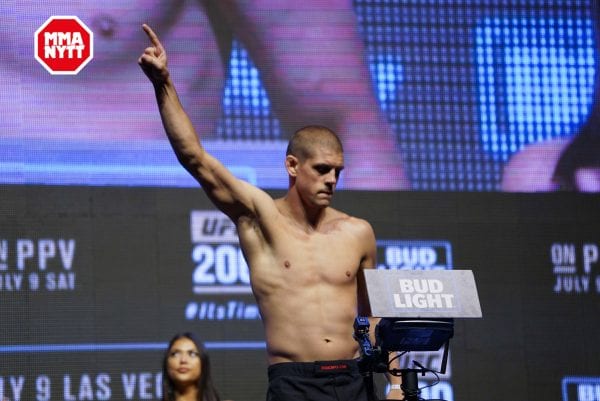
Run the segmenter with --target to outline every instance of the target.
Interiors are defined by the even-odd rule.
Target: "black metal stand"
[[[424,374],[424,371],[421,369],[400,369],[402,381],[401,388],[404,393],[404,401],[420,401],[420,390],[418,384],[418,378],[417,376],[419,373]]]
[[[397,369],[390,370],[390,373],[397,376],[399,372],[402,379],[401,389],[404,393],[404,397],[401,401],[423,401],[420,397],[420,390],[418,382],[418,373],[423,376],[427,373],[432,371],[424,367],[416,361],[413,362],[420,368],[416,369],[410,369],[410,368],[395,370]],[[439,373],[444,374],[446,371],[449,349],[449,339],[444,344],[444,349]]]
[[[420,391],[418,380],[418,374],[425,375],[427,372],[444,374],[446,370],[449,347],[449,341],[453,333],[453,329],[452,322],[434,322],[440,330],[439,337],[435,340],[440,341],[429,347],[419,347],[415,345],[414,349],[410,348],[394,347],[390,349],[379,347],[381,346],[373,347],[369,338],[369,323],[368,318],[360,316],[356,318],[354,326],[355,331],[354,337],[359,344],[361,352],[361,358],[359,358],[359,366],[364,374],[369,395],[374,394],[373,372],[382,373],[388,372],[396,376],[400,375],[402,380],[401,389],[404,394],[404,398],[397,401],[424,401],[420,396]],[[389,369],[388,364],[389,351],[431,351],[438,350],[443,343],[444,348],[440,371],[436,372],[430,369],[426,368],[416,361],[412,361],[419,369],[404,368],[406,369]],[[421,340],[421,336],[416,339]]]

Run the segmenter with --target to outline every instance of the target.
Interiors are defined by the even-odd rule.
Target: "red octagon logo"
[[[77,16],[52,16],[45,21],[35,33],[34,38],[34,52],[36,60],[51,74],[64,75],[75,75],[85,67],[93,58],[93,33]]]

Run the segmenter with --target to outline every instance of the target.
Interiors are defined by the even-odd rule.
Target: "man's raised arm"
[[[255,213],[254,207],[256,203],[253,198],[265,196],[260,190],[243,181],[238,179],[217,160],[205,151],[191,122],[180,101],[168,69],[166,52],[158,37],[148,25],[144,24],[142,28],[146,32],[151,44],[138,59],[138,63],[153,85],[162,122],[166,133],[173,149],[179,161],[192,176],[199,182],[206,193],[216,206],[235,221],[241,214]]]

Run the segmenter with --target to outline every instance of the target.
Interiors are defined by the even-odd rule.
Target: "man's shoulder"
[[[328,209],[329,215],[329,219],[338,223],[346,225],[349,228],[353,228],[359,230],[367,230],[372,231],[371,224],[366,220],[362,218],[355,216],[349,215],[348,213],[329,207]]]
[[[330,221],[346,222],[350,222],[356,218],[340,210],[336,209],[332,207],[329,207],[326,209],[327,213],[327,219]]]

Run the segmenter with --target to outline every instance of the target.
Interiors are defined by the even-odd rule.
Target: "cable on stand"
[[[420,390],[418,380],[418,374],[423,376],[427,373],[444,374],[446,370],[449,350],[449,341],[453,334],[453,319],[430,320],[410,319],[381,319],[376,328],[376,346],[372,345],[369,336],[369,330],[370,324],[368,318],[359,316],[355,319],[354,328],[354,338],[359,343],[361,354],[359,365],[366,378],[367,387],[370,397],[376,401],[373,379],[373,373],[388,373],[402,378],[401,388],[405,396],[401,401],[424,401],[420,396]],[[418,362],[412,361],[417,368],[389,369],[389,353],[395,351],[438,351],[443,344],[444,348],[440,371],[437,372],[425,367]]]

